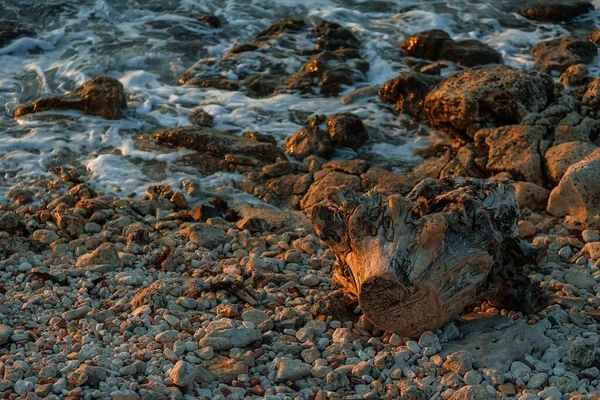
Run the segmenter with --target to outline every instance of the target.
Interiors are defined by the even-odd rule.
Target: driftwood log
[[[438,328],[450,321],[477,299],[485,298],[501,305],[526,312],[536,309],[544,297],[539,286],[529,279],[529,265],[535,262],[537,251],[519,237],[516,224],[519,210],[512,187],[495,181],[461,178],[441,180],[426,179],[416,186],[408,196],[392,195],[386,196],[375,191],[361,195],[345,187],[335,188],[329,191],[324,202],[312,208],[309,213],[319,237],[329,245],[338,260],[334,270],[334,283],[357,301],[366,317],[379,328],[412,337],[420,335],[423,331]]]

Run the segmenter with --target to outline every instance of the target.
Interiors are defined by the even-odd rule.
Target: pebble
[[[5,345],[9,340],[11,336],[14,332],[13,328],[9,326],[4,324],[0,324],[0,346]]]

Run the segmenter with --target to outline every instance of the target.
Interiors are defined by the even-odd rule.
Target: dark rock
[[[196,18],[199,22],[204,23],[208,25],[213,28],[220,28],[221,26],[221,22],[219,18],[213,15],[209,14],[203,14],[205,15],[200,15]]]
[[[158,131],[151,137],[161,143],[195,150],[199,152],[200,161],[205,171],[211,171],[226,170],[231,171],[243,168],[261,167],[272,163],[280,159],[285,159],[285,155],[280,148],[270,143],[265,143],[209,128],[193,126]]]
[[[337,96],[343,89],[342,85],[351,85],[356,82],[365,81],[364,73],[368,70],[369,64],[356,54],[350,54],[353,58],[348,57],[348,54],[339,50],[333,52],[325,51],[320,53],[304,64],[300,71],[293,75],[287,82],[284,89],[295,90],[299,90],[304,93],[314,93],[313,87],[318,85],[321,96]]]
[[[296,158],[301,160],[311,155],[316,155],[320,157],[328,158],[334,149],[327,133],[317,126],[304,126],[291,136],[285,139],[285,152]]]
[[[25,36],[31,36],[35,34],[32,30],[20,25],[15,22],[4,22],[0,24],[0,47],[3,47],[15,40]]]
[[[191,209],[189,212],[190,217],[195,221],[204,222],[210,218],[218,217],[223,218],[223,212],[217,208],[211,205],[207,204],[199,204]]]
[[[271,135],[266,134],[262,134],[258,132],[250,131],[246,131],[242,133],[242,136],[251,139],[261,142],[266,143],[270,143],[276,145],[277,145],[277,142],[275,138]]]
[[[582,0],[545,0],[543,1],[536,1],[532,4],[522,8],[515,10],[515,12],[529,19],[544,22],[564,22],[569,21],[580,15],[587,13],[594,8],[590,1]]]
[[[328,21],[321,21],[315,26],[314,31],[318,36],[317,50],[327,50],[331,51],[344,48],[356,49],[360,48],[360,43],[356,38],[349,30],[334,22]]]
[[[188,117],[189,120],[193,125],[205,127],[209,127],[209,128],[213,126],[213,116],[208,113],[201,108],[197,108],[192,111]]]
[[[340,291],[335,291],[330,293],[322,299],[317,302],[311,309],[311,312],[315,318],[321,315],[330,316],[335,316],[335,318],[341,321],[345,321],[350,320],[355,321],[359,318],[352,312],[356,306],[356,303],[351,299],[347,297]]]
[[[455,41],[444,31],[435,29],[417,33],[408,38],[401,43],[401,54],[406,57],[412,57],[434,61],[441,60],[447,60],[463,66],[470,67],[488,64],[502,64],[502,56],[488,45],[472,39],[460,41]]]
[[[338,113],[330,116],[326,122],[330,138],[335,146],[344,147],[348,147],[356,149],[362,146],[369,138],[368,132],[360,118],[354,114],[350,113]]]
[[[426,96],[433,87],[443,80],[438,76],[425,74],[416,72],[409,72],[401,75],[385,83],[378,91],[378,97],[382,102],[394,104],[396,113],[409,115],[417,119],[423,119],[423,104]]]
[[[286,82],[286,77],[279,75],[259,74],[250,77],[243,82],[247,88],[248,94],[254,97],[260,98],[268,96],[276,92],[278,88]]]
[[[589,64],[593,60],[597,53],[597,49],[595,45],[587,40],[567,36],[560,38],[541,42],[534,46],[530,51],[534,56],[535,68],[544,72],[557,71],[561,73],[566,71],[571,66],[577,64]]]
[[[566,86],[571,86],[580,85],[584,82],[586,77],[588,73],[588,67],[584,64],[576,64],[568,67],[561,75],[559,79],[562,84]]]
[[[266,36],[280,35],[283,33],[296,33],[301,31],[306,28],[306,24],[303,20],[299,19],[293,19],[283,18],[277,23],[270,26],[264,30],[259,33],[256,37],[259,38]]]
[[[425,98],[424,109],[431,125],[455,137],[472,137],[477,130],[486,127],[493,127],[512,124],[518,124],[527,114],[540,112],[546,105],[553,95],[554,83],[550,77],[543,74],[529,73],[503,66],[494,66],[473,69],[457,72],[451,75],[430,91]]]
[[[94,78],[72,92],[64,95],[39,99],[33,102],[21,106],[16,109],[13,116],[20,117],[27,114],[53,110],[61,110],[74,109],[83,111],[86,114],[100,116],[107,119],[117,119],[119,111],[127,108],[123,85],[116,79],[110,77],[102,76]]]

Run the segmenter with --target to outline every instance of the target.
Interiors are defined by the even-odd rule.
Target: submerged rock
[[[459,65],[471,67],[488,64],[502,64],[502,55],[489,46],[474,39],[458,41],[453,40],[446,31],[434,29],[417,33],[404,40],[401,44],[401,52],[402,56],[419,58],[433,61],[444,60],[451,61]]]
[[[580,15],[584,14],[592,10],[594,7],[591,2],[584,0],[547,0],[543,1],[539,1],[529,2],[533,4],[515,10],[515,12],[529,19],[544,22],[564,22],[569,21]]]
[[[541,42],[534,46],[530,51],[534,56],[535,68],[544,72],[557,71],[561,73],[566,71],[570,66],[578,64],[590,64],[598,52],[596,46],[587,40],[567,36],[560,38]]]
[[[553,94],[554,83],[549,76],[536,73],[529,73],[503,66],[494,66],[466,70],[454,73],[431,90],[427,95],[424,102],[424,109],[431,125],[455,137],[473,136],[480,128],[488,128],[511,124],[518,124],[527,114],[539,112],[546,106]]]
[[[591,229],[600,229],[600,186],[598,183],[600,180],[600,150],[597,150],[579,162],[569,167],[560,181],[558,185],[551,193],[547,209],[549,213],[557,217],[570,216],[573,220],[582,224]]]
[[[15,110],[13,115],[15,118],[28,114],[54,110],[66,110],[71,109],[83,111],[86,114],[98,116],[108,119],[117,119],[119,112],[127,108],[123,85],[116,79],[110,77],[102,76],[92,79],[73,91],[64,95],[44,98],[39,99],[31,103],[26,104],[19,107]]]
[[[209,14],[204,14],[196,17],[196,18],[199,22],[204,23],[208,25],[213,28],[220,28],[221,26],[221,22],[219,18],[217,16]]]

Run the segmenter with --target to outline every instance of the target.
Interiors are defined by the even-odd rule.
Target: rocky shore
[[[598,328],[600,305],[600,78],[589,76],[588,66],[597,54],[599,32],[544,41],[531,48],[535,70],[519,70],[503,65],[502,54],[478,40],[455,40],[444,30],[422,31],[404,39],[397,50],[410,70],[379,87],[363,86],[341,96],[349,85],[361,85],[370,67],[362,52],[361,42],[352,31],[330,20],[312,24],[303,19],[284,19],[261,31],[251,42],[233,45],[222,57],[201,59],[179,78],[180,85],[240,92],[257,99],[292,92],[312,97],[339,97],[342,104],[364,101],[377,102],[389,112],[432,127],[445,135],[445,142],[416,151],[425,161],[413,168],[393,163],[364,150],[373,136],[358,115],[345,112],[296,116],[304,125],[282,143],[258,131],[232,132],[213,128],[215,116],[200,106],[189,115],[189,124],[138,135],[138,148],[193,150],[175,162],[178,167],[193,168],[201,176],[223,171],[241,175],[234,189],[256,196],[263,204],[236,202],[226,193],[208,193],[194,180],[182,180],[177,186],[151,185],[145,193],[130,197],[100,190],[87,182],[88,172],[80,166],[62,165],[48,169],[48,175],[14,184],[0,203],[0,398],[13,399],[291,399],[349,399],[464,400],[508,399],[537,400],[597,399],[600,395],[600,362]],[[353,279],[337,258],[335,226],[316,226],[311,211],[338,187],[375,196],[408,195],[425,182],[466,187],[475,181],[502,191],[516,208],[498,212],[496,225],[526,240],[536,254],[526,272],[546,301],[532,313],[476,298],[456,320],[410,337],[380,329],[364,315],[351,288]],[[114,121],[127,112],[127,94],[118,79],[99,76],[66,95],[38,99],[13,109],[14,118],[35,118],[40,111],[75,110]],[[550,1],[513,10],[522,17],[543,22],[569,21],[594,9],[589,1]],[[459,195],[451,191],[429,195],[431,204],[415,202],[425,208],[435,205],[444,219],[460,214],[476,219],[469,206],[489,203],[466,189]],[[474,224],[446,226],[457,237],[477,231]],[[213,15],[201,15],[197,22],[218,29],[223,21]],[[8,42],[27,31],[17,25],[0,32]],[[331,159],[336,149],[353,149],[354,159]],[[489,251],[501,239],[489,236],[485,250]],[[460,197],[464,210],[453,206],[454,197]],[[505,262],[504,254],[494,254],[493,262]],[[501,291],[497,281],[485,283]]]

